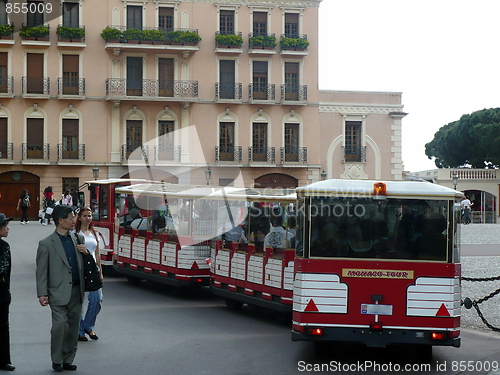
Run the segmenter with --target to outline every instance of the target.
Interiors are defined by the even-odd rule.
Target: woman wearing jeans
[[[85,244],[87,249],[93,256],[100,271],[101,280],[103,278],[99,248],[98,232],[94,228],[92,221],[92,213],[89,207],[83,207],[79,212],[77,216],[77,220],[74,232],[82,234],[85,238]],[[95,291],[85,292],[88,296],[88,305],[85,313],[82,307],[82,314],[78,341],[88,341],[86,334],[93,340],[97,340],[98,338],[94,331],[95,321],[101,309],[102,301],[103,297],[102,293],[102,289]]]
[[[20,208],[22,209],[22,213],[21,220],[20,224],[28,224],[27,215],[28,208],[30,207],[30,200],[29,196],[28,191],[27,189],[23,189],[23,190],[18,201],[17,208],[17,212]]]

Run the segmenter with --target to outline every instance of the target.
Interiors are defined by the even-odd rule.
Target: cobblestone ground
[[[500,276],[500,224],[471,224],[469,225],[461,225],[461,242],[464,244],[499,244],[499,256],[490,256],[462,257],[462,277],[484,278]],[[462,299],[468,297],[472,300],[476,300],[481,299],[500,288],[500,280],[488,282],[480,282],[462,281]],[[490,333],[500,336],[500,332],[496,332],[487,327],[480,319],[477,312],[474,307],[469,310],[462,306],[461,326],[467,328]],[[500,294],[499,294],[480,304],[479,307],[487,321],[494,326],[500,328]]]

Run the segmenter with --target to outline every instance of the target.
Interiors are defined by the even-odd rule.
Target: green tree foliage
[[[440,128],[435,134],[433,140],[425,145],[425,152],[429,159],[435,158],[435,163],[438,168],[451,168],[465,165],[469,165],[475,168],[498,168],[500,165],[500,108],[492,108],[490,109],[485,109],[464,115],[457,121],[452,122]]]

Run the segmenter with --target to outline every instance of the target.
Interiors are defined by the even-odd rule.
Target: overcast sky
[[[500,29],[499,24],[500,0],[343,0],[323,0],[319,9],[320,56],[319,71],[320,89],[402,92],[404,111],[409,113],[403,120],[403,160],[406,171],[417,171],[435,168],[434,163],[425,156],[425,144],[433,139],[434,134],[442,126],[458,119],[464,114],[485,108],[499,107],[500,87]]]

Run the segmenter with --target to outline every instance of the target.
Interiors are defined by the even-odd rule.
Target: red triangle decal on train
[[[436,316],[450,316],[450,314],[448,310],[444,304],[445,303],[442,303],[436,314]]]
[[[199,267],[196,262],[195,260],[192,265],[191,269],[199,269]]]
[[[317,312],[319,311],[316,305],[313,300],[312,298],[308,303],[304,311],[313,312]]]

